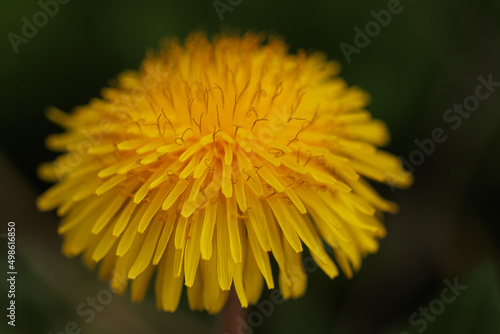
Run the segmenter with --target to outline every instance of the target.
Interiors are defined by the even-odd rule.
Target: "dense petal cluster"
[[[210,41],[202,34],[196,33],[187,38],[184,46],[174,40],[166,40],[159,54],[149,53],[138,72],[125,72],[102,93],[103,97],[66,114],[54,108],[48,111],[48,117],[66,129],[64,133],[50,136],[46,142],[49,148],[63,152],[55,161],[41,166],[39,172],[41,178],[58,183],[39,197],[37,204],[41,210],[55,209],[63,217],[58,232],[64,236],[63,253],[69,256],[83,255],[84,262],[92,267],[99,263],[99,276],[109,280],[118,293],[124,292],[130,280],[132,300],[142,299],[154,275],[157,306],[166,311],[175,311],[185,284],[190,307],[216,314],[224,305],[230,289],[234,288],[243,307],[258,302],[264,283],[271,289],[275,287],[271,266],[270,254],[279,268],[279,287],[285,299],[301,296],[307,286],[302,261],[304,245],[319,267],[331,278],[338,275],[337,265],[349,278],[360,266],[363,256],[376,251],[385,231],[377,213],[397,209],[394,204],[383,199],[369,186],[364,177],[396,186],[408,186],[412,177],[403,170],[397,158],[376,148],[388,141],[387,128],[364,109],[369,97],[360,89],[349,87],[337,75],[339,67],[319,53],[289,55],[282,40],[254,34],[239,36],[219,36]]]

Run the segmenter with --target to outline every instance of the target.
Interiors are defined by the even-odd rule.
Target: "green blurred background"
[[[8,37],[9,32],[21,35],[23,17],[31,19],[41,8],[37,1],[3,0],[0,4],[2,40],[0,44],[1,103],[0,112],[0,233],[5,233],[9,219],[17,222],[17,327],[7,327],[3,311],[0,333],[64,333],[67,321],[75,321],[83,333],[220,333],[223,317],[188,311],[185,295],[175,315],[156,311],[152,290],[144,302],[132,305],[128,296],[117,296],[88,324],[76,312],[77,305],[109,286],[83,267],[78,259],[66,259],[60,252],[61,241],[56,232],[57,219],[54,213],[38,213],[33,199],[49,186],[36,178],[37,164],[54,158],[55,154],[44,148],[44,137],[61,130],[44,118],[45,108],[55,106],[67,111],[98,96],[102,87],[124,69],[137,69],[147,49],[156,48],[163,37],[177,36],[182,40],[191,30],[202,29],[211,34],[225,26],[277,33],[286,39],[292,52],[300,49],[325,51],[329,58],[342,63],[342,75],[350,85],[360,86],[372,95],[370,110],[375,117],[386,121],[393,137],[388,150],[407,159],[417,147],[414,141],[428,139],[435,128],[443,128],[448,137],[414,172],[416,181],[411,190],[393,191],[385,186],[377,186],[382,195],[401,204],[401,213],[385,217],[389,234],[381,243],[380,251],[366,259],[360,272],[350,281],[341,276],[331,281],[319,270],[310,271],[308,291],[303,298],[274,306],[270,315],[255,308],[247,310],[254,315],[252,333],[500,333],[499,257],[500,236],[498,204],[500,197],[500,88],[487,99],[455,131],[442,119],[445,111],[474,93],[480,75],[500,82],[500,2],[492,0],[437,1],[405,0],[400,4],[401,11],[348,62],[339,46],[343,42],[353,45],[356,25],[362,29],[374,18],[369,12],[385,9],[391,1],[308,1],[220,0],[233,9],[224,12],[222,22],[212,1],[91,1],[73,0],[59,6],[59,12],[15,53]],[[412,324],[408,318],[421,307],[438,306],[446,281],[468,286],[457,298],[429,320]],[[5,274],[0,274],[1,309],[7,306]],[[6,273],[6,245],[1,242],[0,269]],[[269,292],[265,291],[261,300],[270,300]],[[426,318],[418,315],[415,321]]]

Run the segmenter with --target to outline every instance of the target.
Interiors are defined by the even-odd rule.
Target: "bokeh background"
[[[91,1],[73,0],[59,6],[59,12],[15,53],[8,37],[10,31],[21,36],[24,16],[30,20],[42,8],[36,1],[2,0],[0,4],[0,74],[1,78],[0,135],[0,233],[5,233],[9,219],[17,223],[17,319],[15,328],[7,327],[3,310],[0,327],[1,333],[65,333],[65,324],[75,321],[82,333],[221,333],[223,317],[188,311],[185,295],[175,315],[156,311],[152,290],[144,303],[129,303],[129,296],[117,296],[89,323],[76,313],[77,305],[109,286],[81,265],[79,259],[67,259],[60,253],[61,239],[56,233],[57,221],[55,213],[37,213],[33,199],[49,186],[36,178],[38,163],[53,159],[56,155],[44,148],[44,137],[61,130],[47,120],[43,114],[49,105],[68,111],[98,96],[102,88],[123,69],[137,69],[147,49],[156,48],[162,38],[176,36],[182,40],[192,30],[201,29],[213,34],[225,27],[271,32],[284,36],[293,52],[299,49],[323,51],[342,65],[342,75],[350,85],[360,86],[372,95],[370,110],[375,117],[386,121],[393,137],[387,150],[406,159],[418,148],[414,141],[428,139],[435,128],[443,128],[448,138],[414,170],[416,182],[412,188],[403,191],[377,185],[382,195],[400,204],[401,213],[385,217],[389,234],[381,243],[380,251],[366,259],[360,272],[351,281],[341,276],[331,281],[319,270],[311,270],[306,296],[273,307],[269,314],[250,307],[249,312],[261,313],[252,321],[259,324],[242,333],[500,333],[499,252],[500,240],[499,216],[500,184],[500,86],[454,131],[443,119],[444,112],[475,93],[479,76],[500,82],[500,2],[495,0],[431,1],[427,0],[401,0],[401,11],[348,62],[339,45],[343,42],[354,45],[355,27],[363,29],[373,18],[370,12],[386,9],[391,0],[355,1],[220,0],[232,8],[219,17],[212,0],[196,1]],[[447,281],[467,286],[457,298],[425,323],[412,324],[408,318],[421,307],[437,306]],[[0,274],[1,310],[7,306],[5,274]],[[5,239],[0,245],[0,272],[7,272]],[[269,300],[269,292],[265,291],[261,300]],[[419,315],[413,320],[426,319]]]

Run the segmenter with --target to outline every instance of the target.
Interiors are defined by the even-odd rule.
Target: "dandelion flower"
[[[63,253],[69,257],[82,254],[83,262],[92,267],[99,263],[99,277],[109,280],[116,293],[123,293],[130,281],[132,301],[142,300],[154,276],[157,307],[162,310],[175,312],[185,284],[190,308],[217,314],[223,306],[233,287],[243,308],[257,302],[265,285],[272,290],[277,282],[283,298],[297,298],[305,292],[306,280],[302,252],[306,247],[317,265],[332,279],[339,274],[338,266],[348,278],[360,268],[362,257],[378,250],[378,240],[386,234],[379,212],[395,212],[396,205],[383,199],[370,187],[365,178],[404,187],[411,183],[411,178],[397,158],[376,148],[388,142],[388,133],[384,123],[374,120],[365,108],[369,96],[358,88],[348,86],[337,75],[340,67],[319,53],[288,54],[286,45],[279,39],[250,33],[243,36],[222,35],[210,40],[199,32],[189,36],[183,46],[175,40],[166,41],[158,54],[148,53],[139,71],[126,71],[102,91],[102,96],[68,114],[52,107],[47,117],[64,128],[64,133],[50,136],[46,142],[50,149],[63,152],[54,162],[42,165],[38,171],[43,180],[58,182],[37,199],[39,210],[56,209],[62,220],[57,232],[63,235]],[[277,262],[279,279],[272,278],[271,262]]]

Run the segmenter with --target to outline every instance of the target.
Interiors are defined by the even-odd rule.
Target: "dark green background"
[[[415,0],[401,2],[403,10],[348,63],[338,45],[342,42],[353,44],[356,25],[362,29],[372,18],[369,11],[386,9],[388,1],[285,1],[243,0],[220,21],[212,1],[93,1],[73,0],[59,7],[59,12],[15,53],[7,37],[9,31],[21,35],[22,17],[31,18],[40,8],[36,1],[4,0],[0,3],[1,104],[0,109],[0,232],[4,234],[9,219],[17,222],[17,326],[1,333],[60,333],[68,321],[76,321],[84,333],[220,333],[222,318],[189,311],[184,295],[180,309],[173,315],[156,311],[152,291],[142,304],[131,304],[127,296],[114,296],[113,301],[88,324],[75,311],[79,304],[108,286],[74,259],[65,259],[60,252],[61,239],[56,235],[57,219],[53,213],[37,213],[33,199],[49,185],[37,180],[35,171],[38,163],[55,158],[55,154],[44,149],[44,138],[59,129],[44,118],[45,109],[52,105],[67,111],[96,97],[109,80],[125,69],[137,69],[147,48],[156,48],[163,37],[176,36],[182,39],[192,30],[201,29],[213,34],[225,26],[277,33],[286,39],[291,49],[322,50],[342,64],[342,75],[350,85],[360,86],[371,94],[370,112],[387,122],[392,135],[389,151],[407,158],[417,147],[414,141],[428,138],[434,128],[443,128],[448,137],[415,171],[416,184],[409,190],[391,192],[388,187],[378,187],[383,195],[399,203],[402,209],[399,215],[387,216],[388,237],[382,241],[379,253],[367,258],[360,273],[351,280],[340,277],[331,281],[319,270],[310,274],[308,291],[303,298],[275,306],[273,311],[253,333],[416,333],[420,326],[411,326],[408,319],[412,313],[440,298],[446,280],[467,285],[467,289],[426,327],[424,333],[500,333],[500,309],[498,259],[499,239],[500,139],[500,89],[489,98],[455,131],[443,119],[444,111],[475,92],[479,75],[500,81],[500,2],[491,0],[445,1]],[[6,306],[5,275],[1,274],[1,310]],[[3,241],[1,247],[0,272],[6,271],[6,247]],[[6,320],[2,311],[0,328],[4,328]],[[267,290],[261,299],[270,300]]]

